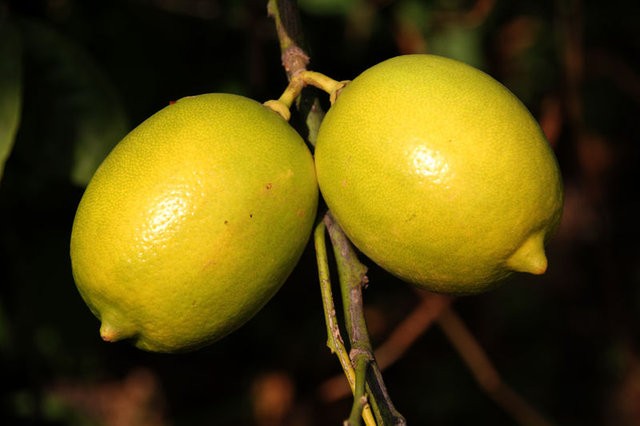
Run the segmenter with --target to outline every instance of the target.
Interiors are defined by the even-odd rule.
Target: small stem
[[[374,355],[379,368],[383,371],[398,360],[428,329],[444,309],[453,302],[453,298],[438,294],[423,292],[417,292],[420,296],[420,301],[408,315],[395,327],[382,344],[375,349]],[[347,396],[350,392],[349,388],[343,379],[342,375],[337,375],[324,382],[321,388],[322,397],[328,402],[338,400]]]
[[[367,377],[365,385],[366,392],[372,396],[371,404],[376,411],[380,426],[388,424],[405,424],[404,418],[396,412],[389,398],[380,373],[374,360],[362,311],[361,291],[359,289],[359,318],[362,317],[360,328],[370,359],[354,364],[354,359],[349,358],[341,338],[334,307],[326,252],[325,229],[335,233],[336,227],[326,225],[334,221],[326,214],[324,223],[318,225],[314,233],[323,304],[328,333],[328,345],[337,354],[343,369],[353,391],[355,391],[357,380],[359,394],[362,379],[358,380],[352,365],[358,365],[362,375]],[[278,100],[265,103],[288,120],[290,116],[290,107],[306,85],[312,85],[329,93],[331,103],[335,102],[336,97],[347,82],[338,82],[321,74],[307,71],[309,58],[305,51],[300,47],[301,39],[300,21],[294,0],[269,0],[267,7],[269,15],[274,19],[280,44],[282,61],[290,83]],[[306,123],[320,127],[322,112],[315,100],[313,106]],[[362,416],[368,426],[376,425],[370,406],[365,400],[355,402],[363,405]],[[340,230],[353,259],[352,265],[360,265],[362,274],[358,274],[359,280],[364,279],[366,270],[358,261],[347,240]],[[377,408],[377,400],[380,397],[384,399],[384,412],[382,416]],[[370,384],[367,371],[373,371],[375,380]],[[309,134],[315,139],[318,129],[309,128]],[[345,287],[342,276],[340,276],[341,288]],[[336,254],[336,259],[345,259],[340,255]],[[360,287],[360,280],[356,286]],[[372,384],[375,388],[372,393]],[[393,419],[388,423],[387,419]]]
[[[346,327],[352,344],[352,348],[371,352],[372,348],[369,342],[362,307],[361,289],[367,283],[366,268],[358,259],[349,241],[333,218],[332,214],[328,211],[324,219],[333,247],[339,276],[344,304]]]
[[[325,232],[326,228],[322,220],[317,226],[314,233],[314,240],[321,292],[328,338],[327,345],[331,351],[337,355],[343,368],[348,381],[353,389],[353,385],[355,382],[355,375],[341,335],[336,316],[335,305],[334,307],[326,248]]]
[[[269,0],[267,6],[267,12],[274,20],[278,37],[280,44],[281,56],[283,65],[289,79],[294,75],[301,71],[305,70],[309,62],[309,57],[300,46],[302,43],[302,32],[300,28],[300,22],[295,0]]]
[[[358,351],[359,353],[353,355],[353,349],[350,357],[355,368],[356,378],[355,386],[353,392],[353,403],[351,413],[346,425],[351,426],[360,426],[362,413],[368,401],[366,393],[366,375],[370,360],[366,352]]]
[[[295,77],[290,79],[289,83],[280,97],[276,100],[271,100],[264,102],[264,105],[270,108],[282,116],[287,121],[289,121],[291,114],[290,109],[294,102],[299,96],[304,86],[304,80]]]
[[[314,242],[316,253],[324,313],[328,336],[327,345],[332,352],[336,354],[353,393],[356,395],[356,375],[350,358],[345,347],[340,331],[336,316],[336,312],[333,300],[328,262],[327,257],[325,232],[326,228],[325,223],[321,221],[317,226],[314,232]],[[376,424],[374,417],[368,404],[364,404],[360,411],[363,418],[367,426],[375,426]]]
[[[304,87],[311,85],[324,91],[330,95],[330,103],[334,103],[339,93],[348,83],[347,81],[339,82],[321,73],[307,70],[300,70],[299,72],[291,76],[288,85],[280,96],[278,100],[270,100],[264,103],[264,104],[278,113],[287,121],[290,119],[290,109],[294,102],[300,95]]]
[[[294,101],[298,98],[301,92],[304,87],[304,81],[299,78],[292,78],[289,83],[287,87],[280,97],[279,101],[285,104],[289,108],[293,105]]]
[[[339,226],[334,220],[329,211],[323,218],[333,245],[341,288],[346,327],[348,332],[351,346],[351,353],[359,357],[365,355],[368,366],[366,375],[367,391],[370,397],[369,399],[377,419],[381,425],[406,425],[406,420],[395,408],[388,393],[379,368],[374,357],[363,312],[362,287],[367,283],[366,267],[359,261],[350,241]],[[352,363],[360,362],[352,357]]]
[[[305,85],[313,86],[322,90],[330,95],[330,101],[332,105],[335,101],[339,93],[350,81],[338,81],[321,73],[313,71],[304,71],[301,76]]]
[[[300,94],[304,84],[293,77],[304,71],[305,71],[310,59],[306,53],[300,46],[302,39],[302,32],[300,28],[300,20],[295,0],[269,0],[267,4],[267,13],[274,21],[278,38],[280,44],[281,60],[289,81],[289,85],[278,100],[269,100],[263,104],[279,114],[288,122],[291,116],[290,109],[294,101]]]

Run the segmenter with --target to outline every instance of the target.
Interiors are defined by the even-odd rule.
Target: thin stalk
[[[358,259],[352,245],[329,211],[325,216],[324,219],[334,250],[342,294],[343,306],[346,326],[351,346],[350,355],[353,364],[358,365],[362,362],[366,363],[365,378],[356,376],[356,388],[360,380],[365,380],[370,403],[378,421],[381,425],[405,425],[407,420],[398,412],[392,402],[375,359],[364,316],[362,294],[362,287],[367,283],[366,268]]]
[[[355,398],[358,393],[361,393],[359,389],[356,392],[356,373],[343,341],[338,324],[331,286],[330,276],[327,256],[325,232],[327,228],[322,220],[317,226],[314,233],[314,242],[316,253],[325,321],[327,328],[327,345],[332,352],[336,354]],[[358,417],[362,416],[367,426],[375,426],[376,422],[369,406],[366,402],[362,404]]]
[[[356,381],[353,392],[353,403],[351,412],[349,418],[345,423],[345,426],[361,426],[361,419],[364,407],[368,405],[368,400],[366,392],[366,373],[368,366],[368,359],[365,357],[355,357],[351,356],[352,362],[354,361],[356,377]]]
[[[406,424],[403,417],[397,412],[391,402],[374,359],[362,310],[361,280],[365,278],[366,269],[358,261],[348,241],[340,229],[333,222],[329,215],[325,215],[324,225],[317,227],[314,236],[316,247],[322,293],[330,346],[337,355],[353,390],[361,394],[362,381],[365,385],[366,393],[370,396],[368,405],[363,398],[355,398],[353,412],[360,412],[368,425],[375,425],[377,420],[380,425],[401,425]],[[347,82],[338,82],[321,74],[307,71],[309,57],[301,47],[302,35],[300,20],[294,0],[269,0],[267,7],[268,13],[274,20],[280,44],[282,63],[291,84],[277,101],[266,103],[288,120],[293,99],[299,99],[303,87],[308,84],[320,88],[329,93],[332,104]],[[331,237],[338,268],[341,290],[353,285],[354,291],[352,295],[342,290],[343,303],[347,308],[350,323],[356,326],[348,326],[351,344],[351,357],[345,356],[346,350],[339,333],[331,289],[324,237],[325,225]],[[307,117],[305,122],[319,125],[322,113],[315,102],[315,107],[310,113],[318,115],[311,119]],[[336,249],[335,236],[341,236],[342,246],[348,248],[344,252]],[[356,268],[355,274],[346,273],[344,267],[348,264]],[[309,134],[315,138],[318,129],[309,128]],[[373,407],[376,417],[374,421],[369,405]],[[380,398],[382,409],[377,409]],[[355,279],[345,281],[350,275]],[[358,367],[355,373],[353,365]],[[305,83],[300,85],[299,79]]]
[[[299,72],[305,70],[309,62],[309,57],[301,47],[302,43],[302,32],[298,12],[295,1],[291,0],[269,0],[267,6],[267,11],[274,21],[280,45],[282,63],[289,79]]]
[[[280,99],[267,101],[263,104],[279,114],[288,122],[290,118],[290,109],[295,101],[297,100],[306,86],[313,86],[320,89],[329,94],[331,104],[333,104],[341,90],[348,84],[348,81],[339,82],[321,73],[307,70],[301,70],[296,74],[290,77],[289,83],[279,98]]]

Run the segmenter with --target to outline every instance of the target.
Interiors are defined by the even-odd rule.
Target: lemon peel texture
[[[539,126],[524,105],[506,88],[488,75],[461,62],[433,55],[407,55],[386,60],[365,71],[344,88],[322,121],[315,150],[316,169],[321,192],[333,214],[353,243],[373,261],[402,279],[432,291],[457,294],[476,293],[488,289],[515,271],[541,274],[548,267],[543,245],[559,222],[562,206],[562,182],[556,159]]]
[[[318,194],[313,159],[303,140],[279,115],[257,102],[240,96],[224,94],[207,94],[182,99],[156,113],[127,135],[106,158],[87,187],[78,208],[71,235],[71,255],[73,275],[80,293],[92,311],[102,322],[100,333],[105,341],[131,339],[136,346],[149,351],[174,352],[194,349],[220,339],[246,322],[275,294],[295,266],[308,240],[316,213]]]

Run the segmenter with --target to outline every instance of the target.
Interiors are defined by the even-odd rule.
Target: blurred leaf
[[[482,26],[471,25],[457,21],[451,18],[443,20],[442,16],[447,16],[442,9],[434,10],[434,5],[420,0],[404,0],[397,4],[395,11],[395,21],[397,25],[396,36],[402,53],[431,53],[459,60],[476,67],[483,68],[484,64],[482,40]],[[442,2],[438,7],[444,7],[450,10],[458,10],[460,6],[453,2]],[[439,12],[441,17],[437,18]]]
[[[22,53],[20,35],[15,26],[9,22],[0,22],[0,181],[2,177],[5,163],[11,152],[20,120],[22,97],[21,89],[22,71]]]
[[[31,61],[27,64],[34,68],[27,74],[33,76],[39,92],[35,94],[39,102],[38,125],[42,128],[36,137],[50,139],[58,144],[53,151],[70,151],[69,171],[72,182],[79,185],[86,185],[98,166],[113,147],[125,134],[128,128],[123,107],[115,89],[102,70],[82,48],[72,40],[63,36],[50,27],[35,21],[23,21],[26,53]],[[36,146],[51,142],[40,140]],[[29,123],[32,127],[37,123]],[[25,108],[32,107],[25,104]]]
[[[420,0],[404,0],[397,3],[395,9],[395,17],[398,22],[403,23],[410,23],[422,32],[425,33],[432,20],[432,5],[425,4],[425,2]]]
[[[321,15],[344,15],[349,13],[358,0],[299,0],[298,4],[301,10],[310,14]]]
[[[482,69],[485,65],[483,56],[481,28],[475,27],[470,27],[452,25],[432,34],[429,38],[431,53],[437,54],[459,60],[475,67]]]

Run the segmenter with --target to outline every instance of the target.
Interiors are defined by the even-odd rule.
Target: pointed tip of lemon
[[[109,324],[105,322],[103,322],[100,328],[100,335],[102,339],[106,342],[116,342],[127,338],[132,337],[129,333],[123,333],[121,329],[116,328]]]
[[[544,236],[542,232],[531,236],[509,257],[506,263],[507,267],[513,271],[529,273],[536,275],[540,275],[546,272],[548,264],[544,249]]]

